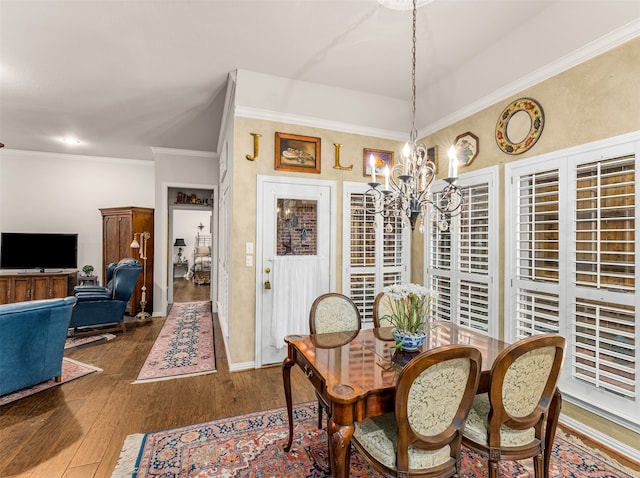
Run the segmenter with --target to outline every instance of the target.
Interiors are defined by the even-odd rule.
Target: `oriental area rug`
[[[291,477],[322,478],[328,476],[321,468],[328,463],[326,430],[317,430],[317,402],[294,405],[294,437],[291,453],[282,451],[288,437],[288,420],[285,408],[234,417],[152,433],[131,435],[127,438],[112,478],[137,477],[269,477]],[[551,478],[633,478],[633,474],[605,456],[564,437],[559,432],[553,447],[550,474]],[[488,476],[486,459],[464,448],[461,478],[482,478]],[[500,476],[506,478],[528,478],[533,476],[532,459],[519,462],[506,462],[500,466]],[[382,476],[370,468],[360,454],[352,447],[350,477],[377,477]]]
[[[0,396],[0,406],[4,405],[29,396],[48,389],[56,387],[63,384],[96,372],[101,372],[102,369],[64,357],[62,364],[62,382],[56,382],[53,378],[47,381],[6,395]]]
[[[90,336],[74,337],[68,337],[66,340],[64,349],[68,350],[102,342],[113,340],[116,336],[114,334],[107,333],[103,334],[98,334]]]
[[[201,302],[175,303],[172,307],[158,336],[137,378],[133,383],[144,383],[212,373],[216,371],[215,364],[213,326],[210,301],[199,301]]]

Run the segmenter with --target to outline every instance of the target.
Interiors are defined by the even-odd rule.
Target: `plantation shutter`
[[[409,273],[410,236],[407,228],[403,227],[402,216],[398,214],[385,218],[378,214],[372,213],[374,205],[370,196],[364,194],[368,188],[366,184],[345,182],[343,186],[345,210],[343,221],[343,261],[344,265],[343,288],[359,308],[363,325],[372,323],[372,308],[375,297],[382,287],[408,281]]]
[[[497,330],[497,289],[494,283],[494,277],[497,271],[497,230],[493,223],[497,221],[496,196],[497,192],[494,186],[497,176],[497,169],[491,168],[484,172],[469,175],[459,179],[464,199],[464,206],[460,215],[451,219],[448,228],[437,212],[433,215],[426,232],[425,269],[429,285],[437,293],[432,312],[434,320],[451,320],[456,323],[479,331],[486,334],[495,334]],[[438,198],[439,192],[435,191],[434,198]]]
[[[571,349],[574,376],[597,387],[627,398],[635,399],[637,393],[636,384],[635,305],[624,300],[630,294],[634,294],[636,290],[635,243],[636,239],[635,170],[635,155],[626,155],[577,165],[575,184],[575,214],[572,246],[575,259],[572,277],[576,292],[572,309],[574,345]],[[598,290],[599,301],[594,298],[593,290]]]
[[[636,168],[637,155],[640,150],[640,133],[607,140],[548,155],[544,159],[534,158],[505,166],[505,175],[511,187],[507,202],[511,210],[505,215],[505,229],[511,231],[508,235],[509,258],[505,281],[511,284],[505,326],[513,340],[540,333],[561,333],[567,340],[564,366],[559,386],[567,396],[577,398],[583,405],[596,412],[604,410],[621,420],[640,425],[640,406],[637,399],[639,382],[637,371],[638,347],[637,309],[640,298],[637,289],[638,259],[636,251],[640,233],[636,219],[638,195]]]
[[[559,331],[559,250],[560,228],[559,175],[558,168],[523,175],[516,180],[516,271],[517,277],[516,298],[515,339],[520,339],[538,333],[555,332]]]

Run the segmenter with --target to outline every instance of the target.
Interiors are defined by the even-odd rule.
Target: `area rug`
[[[68,337],[66,340],[64,349],[67,350],[101,342],[113,340],[116,336],[114,334],[106,333],[92,336],[76,337]]]
[[[288,420],[285,408],[234,417],[152,433],[131,435],[127,438],[112,478],[141,477],[293,477],[320,478],[328,476],[321,469],[327,464],[326,431],[317,429],[317,402],[311,402],[294,406],[294,439],[291,453],[284,453],[283,448],[288,436]],[[605,461],[605,455],[597,454],[559,435],[554,443],[549,477],[576,478],[633,478],[632,474],[613,461]],[[487,460],[464,448],[461,478],[479,478],[487,476]],[[533,476],[532,460],[501,463],[500,476],[506,478],[528,478]],[[382,476],[370,468],[358,452],[352,447],[350,477],[377,477]]]
[[[56,382],[53,378],[47,381],[6,395],[0,396],[0,406],[4,405],[37,393],[63,384],[85,376],[95,372],[101,372],[102,369],[64,357],[62,365],[62,382]]]
[[[144,383],[170,379],[187,377],[215,372],[215,362],[213,328],[211,309],[211,302],[207,301],[174,304],[137,378],[133,383]]]

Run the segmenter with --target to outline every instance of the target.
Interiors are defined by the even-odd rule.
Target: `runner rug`
[[[284,452],[283,447],[288,437],[288,420],[285,408],[234,417],[147,434],[131,435],[127,438],[112,478],[141,477],[290,477],[321,478],[326,476],[320,465],[327,465],[327,447],[326,430],[317,430],[317,402],[311,402],[294,406],[294,438],[291,453]],[[549,477],[576,478],[632,478],[634,474],[599,452],[595,452],[558,433],[553,448]],[[486,459],[464,448],[461,478],[479,478],[488,476]],[[532,459],[516,462],[504,462],[500,467],[500,476],[506,478],[528,478],[533,476]],[[359,453],[352,447],[350,477],[377,477],[381,476],[367,465]]]
[[[90,336],[78,337],[68,337],[66,340],[64,349],[67,350],[101,342],[113,340],[116,336],[114,334],[107,333]]]
[[[90,374],[96,372],[101,372],[102,369],[64,357],[62,364],[62,382],[56,382],[53,378],[47,381],[6,395],[0,396],[0,406],[4,405],[37,393],[63,384]]]
[[[157,338],[137,378],[133,383],[144,383],[206,374],[215,372],[215,362],[213,328],[210,300],[199,302],[177,303],[173,305]]]

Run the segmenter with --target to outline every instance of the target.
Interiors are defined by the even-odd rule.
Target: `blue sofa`
[[[0,395],[4,395],[48,380],[55,377],[57,382],[61,380],[64,347],[73,307],[76,303],[76,297],[40,300],[0,305]]]
[[[85,335],[94,334],[106,331],[126,331],[124,317],[127,304],[130,299],[136,285],[142,267],[139,261],[131,258],[125,258],[116,263],[109,264],[106,277],[107,283],[106,287],[90,286],[77,286],[74,290],[74,295],[77,300],[77,304],[73,311],[70,325],[72,329],[71,335]],[[95,327],[101,328],[98,332]]]

